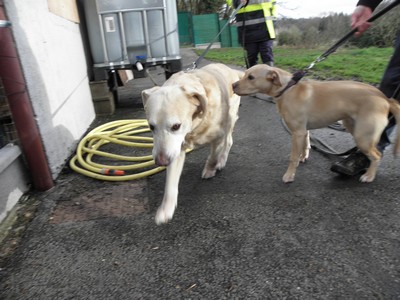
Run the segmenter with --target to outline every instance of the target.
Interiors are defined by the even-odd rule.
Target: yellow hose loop
[[[164,167],[159,167],[146,171],[145,171],[138,173],[129,175],[117,176],[113,176],[105,175],[89,171],[85,169],[79,167],[75,164],[76,162],[76,156],[71,159],[70,164],[71,168],[75,171],[81,174],[95,179],[109,181],[125,181],[138,179],[153,175],[164,170],[166,168]]]
[[[146,136],[140,136],[140,134],[150,132],[146,118],[135,120],[122,120],[110,122],[102,125],[90,131],[79,143],[77,147],[76,154],[70,161],[69,165],[75,171],[83,175],[96,179],[110,181],[124,181],[137,179],[152,175],[165,170],[165,167],[157,167],[132,174],[116,176],[102,174],[102,170],[107,169],[126,171],[137,170],[144,168],[148,168],[155,165],[150,150],[148,155],[140,156],[128,156],[111,153],[105,151],[99,150],[100,147],[109,143],[130,147],[143,148],[147,148],[151,149],[153,146],[153,138]],[[138,163],[123,165],[112,165],[97,163],[92,160],[94,156],[104,157],[108,159],[119,160]]]
[[[83,146],[83,151],[89,153],[93,155],[108,156],[106,157],[112,158],[117,160],[132,161],[146,161],[150,159],[151,160],[152,159],[152,155],[137,157],[126,156],[122,155],[114,154],[97,150],[91,149]]]

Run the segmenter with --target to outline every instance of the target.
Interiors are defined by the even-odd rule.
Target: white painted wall
[[[2,235],[1,224],[8,214],[14,207],[23,194],[29,190],[28,182],[29,182],[28,174],[22,158],[20,148],[16,145],[10,144],[0,149],[0,242],[1,244]]]
[[[49,12],[47,0],[5,0],[5,6],[8,17],[12,24],[12,28],[27,84],[29,93],[53,177],[56,178],[65,164],[66,160],[75,150],[77,143],[84,134],[95,117],[95,113],[89,86],[84,51],[79,26],[80,25]]]

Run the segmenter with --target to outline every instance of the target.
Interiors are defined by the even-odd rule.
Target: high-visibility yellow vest
[[[273,39],[276,37],[273,21],[275,20],[276,10],[276,0],[249,0],[249,4],[242,8],[236,13],[238,14],[252,12],[259,10],[263,10],[264,18],[262,19],[258,19],[246,20],[245,25],[249,25],[258,23],[265,22],[270,38]],[[227,0],[227,4],[232,7],[232,0]],[[243,26],[243,22],[237,22],[236,26]]]

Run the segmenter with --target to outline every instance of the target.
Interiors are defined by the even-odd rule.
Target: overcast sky
[[[318,17],[327,15],[331,13],[338,13],[342,12],[347,14],[351,14],[355,8],[358,1],[359,0],[295,0],[277,0],[278,5],[277,10],[278,16],[283,16],[293,18],[299,18]]]

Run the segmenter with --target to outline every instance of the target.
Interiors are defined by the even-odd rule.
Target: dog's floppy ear
[[[274,85],[282,86],[282,84],[281,80],[280,75],[277,71],[273,70],[272,70],[267,73],[267,80],[271,80]]]
[[[200,115],[198,114],[204,115],[207,105],[207,95],[206,91],[203,86],[199,83],[194,84],[194,83],[190,84],[186,85],[188,86],[183,86],[181,87],[184,92],[189,96],[188,98],[190,102],[196,106],[197,106],[197,111],[194,117]]]
[[[146,106],[146,103],[148,99],[152,93],[160,88],[161,87],[156,86],[154,87],[149,89],[143,90],[141,94],[142,98],[143,106]]]

